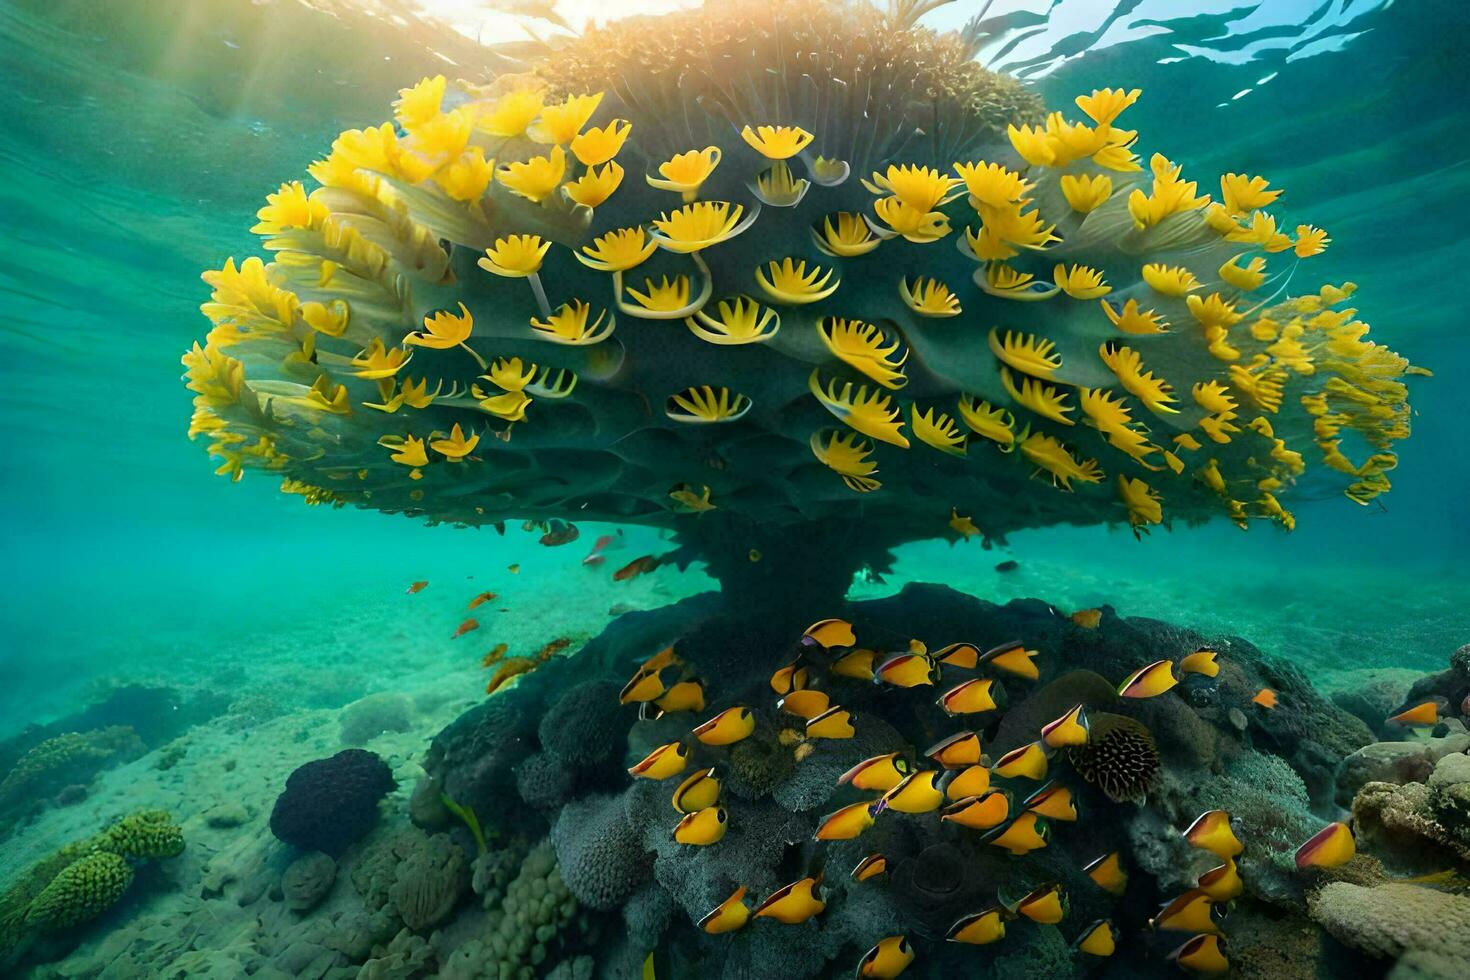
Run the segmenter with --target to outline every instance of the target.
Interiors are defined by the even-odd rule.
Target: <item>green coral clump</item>
[[[124,857],[139,860],[158,859],[176,856],[183,851],[185,844],[182,830],[164,810],[145,810],[132,814],[103,831],[92,843],[98,850],[111,852]]]
[[[111,726],[86,732],[65,733],[38,743],[23,755],[0,783],[0,821],[19,814],[68,785],[89,782],[97,772],[114,762],[141,754],[145,746],[131,726]]]
[[[29,905],[25,922],[47,930],[54,930],[80,924],[98,916],[118,900],[133,880],[134,870],[128,860],[119,854],[99,849],[66,866]]]

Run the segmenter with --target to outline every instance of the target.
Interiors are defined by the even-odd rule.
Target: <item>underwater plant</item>
[[[261,468],[311,503],[357,506],[467,526],[577,518],[672,528],[686,548],[669,561],[705,560],[729,597],[813,597],[838,598],[855,571],[904,541],[945,535],[1000,540],[1011,530],[1065,523],[1151,528],[1214,518],[1295,526],[1291,502],[1341,492],[1364,505],[1389,488],[1395,442],[1409,435],[1408,361],[1368,338],[1348,283],[1302,292],[1299,265],[1329,247],[1327,232],[1271,213],[1283,193],[1261,176],[1225,173],[1216,196],[1120,121],[1139,90],[1100,89],[1048,112],[1026,88],[977,64],[980,27],[940,35],[916,22],[933,4],[801,0],[717,5],[624,21],[546,46],[514,71],[476,82],[429,78],[402,90],[390,123],[342,131],[309,175],[270,194],[254,228],[273,260],[250,257],[205,273],[211,332],[183,358],[195,407],[189,435],[205,440],[225,476]]]

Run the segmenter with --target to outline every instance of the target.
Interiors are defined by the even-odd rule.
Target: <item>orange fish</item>
[[[532,671],[538,666],[538,662],[532,658],[524,657],[512,657],[502,661],[497,671],[488,683],[486,689],[486,694],[492,694],[500,687],[516,676]]]
[[[426,580],[420,580],[412,583],[406,590],[406,594],[415,594],[421,591],[428,586],[429,582]]]
[[[1102,613],[1100,609],[1093,608],[1078,611],[1073,613],[1070,618],[1073,623],[1085,629],[1096,629],[1100,624]]]
[[[537,654],[537,658],[543,661],[547,660],[558,652],[570,645],[571,640],[567,638],[558,638],[547,643]]]
[[[873,825],[874,819],[885,808],[881,800],[877,801],[861,801],[841,808],[825,816],[820,822],[815,834],[816,840],[848,840],[856,838]]]
[[[1040,675],[1036,666],[1032,661],[1039,651],[1026,649],[1021,641],[1014,641],[994,647],[979,658],[979,663],[991,666],[1004,672],[1030,680],[1037,680]]]
[[[855,882],[862,882],[886,873],[887,869],[887,858],[879,852],[866,856],[853,870],[850,875]]]
[[[580,533],[574,524],[557,521],[552,521],[549,530],[539,538],[539,543],[545,546],[552,547],[563,545],[579,539]]]
[[[1441,703],[1437,700],[1433,699],[1411,706],[1403,711],[1388,718],[1388,721],[1402,726],[1429,727],[1437,725],[1440,720]]]
[[[467,607],[468,610],[473,610],[485,602],[492,601],[499,597],[495,592],[486,591],[479,594],[470,601]]]
[[[899,784],[911,772],[908,763],[896,751],[863,760],[844,773],[839,779],[839,784],[850,784],[859,789],[886,792]]]
[[[654,555],[644,555],[634,560],[616,571],[612,577],[614,581],[625,581],[650,572],[659,567],[659,557]]]
[[[508,645],[502,642],[486,653],[482,661],[482,667],[488,668],[498,662],[508,650]]]
[[[1263,688],[1251,698],[1252,702],[1266,709],[1274,709],[1278,703],[1278,698],[1276,692],[1269,688]]]
[[[1296,866],[1300,869],[1314,866],[1328,868],[1344,864],[1356,854],[1355,841],[1351,830],[1346,823],[1333,822],[1312,837],[1297,850],[1295,857]]]
[[[933,659],[939,663],[963,669],[972,669],[977,666],[980,655],[978,648],[969,643],[953,643],[933,653]]]
[[[876,654],[873,650],[858,648],[843,655],[833,662],[830,668],[831,673],[842,676],[860,680],[873,680],[874,670],[873,666]]]
[[[980,738],[972,731],[962,731],[943,740],[925,750],[925,755],[946,769],[962,769],[980,763],[982,748]]]
[[[475,618],[469,618],[464,621],[450,637],[453,639],[479,628],[480,624]]]
[[[799,717],[805,720],[811,720],[821,715],[831,707],[829,696],[818,689],[805,688],[792,691],[778,701],[776,706],[779,711]]]
[[[986,678],[966,681],[947,691],[938,699],[938,703],[948,715],[973,714],[995,710],[999,707],[1003,691],[995,680]]]

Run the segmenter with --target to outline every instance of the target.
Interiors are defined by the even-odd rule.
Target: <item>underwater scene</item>
[[[1459,978],[1470,976],[1470,444],[1465,432],[1465,267],[1470,258],[1470,7],[1444,0],[0,0],[0,183],[4,585],[0,616],[0,977],[594,980],[1030,977]]]

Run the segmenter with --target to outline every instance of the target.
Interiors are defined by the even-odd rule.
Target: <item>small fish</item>
[[[728,745],[742,740],[753,733],[755,726],[755,716],[748,707],[736,706],[724,710],[714,717],[693,729],[692,734],[702,743],[713,746]]]
[[[499,662],[508,650],[508,645],[502,642],[498,644],[485,654],[482,660],[482,667],[488,668]]]
[[[944,794],[937,784],[938,773],[934,771],[922,770],[914,772],[907,776],[897,785],[885,793],[882,799],[886,807],[899,812],[914,814],[933,812],[944,803]]]
[[[839,676],[868,681],[874,678],[874,662],[876,655],[875,651],[859,648],[845,653],[832,663],[830,667],[830,672]]]
[[[991,845],[1003,848],[1018,856],[1046,846],[1050,837],[1050,827],[1035,813],[1026,810],[1004,828],[998,828],[985,838],[985,842]]]
[[[1167,692],[1177,685],[1178,681],[1175,675],[1172,660],[1159,660],[1144,666],[1127,677],[1119,686],[1117,690],[1118,694],[1124,698],[1137,699],[1151,698]]]
[[[807,645],[818,645],[825,649],[831,649],[835,647],[850,647],[856,645],[856,638],[851,624],[841,619],[824,619],[812,624],[804,631],[802,642]]]
[[[982,755],[981,739],[974,732],[964,731],[951,736],[925,750],[924,755],[946,769],[962,769],[979,763]]]
[[[683,772],[687,766],[690,756],[689,746],[677,741],[656,747],[648,756],[627,770],[632,777],[662,780]]]
[[[797,661],[793,662],[775,671],[771,676],[769,682],[771,688],[778,695],[784,696],[794,691],[806,688],[809,678],[809,670]]]
[[[490,601],[497,600],[498,596],[495,592],[487,591],[479,594],[472,599],[467,606],[467,610],[473,610],[484,603]]]
[[[1097,957],[1108,957],[1114,954],[1119,932],[1108,919],[1101,919],[1089,924],[1074,942],[1072,947],[1085,954]]]
[[[686,778],[675,791],[671,800],[673,808],[678,812],[687,814],[696,812],[715,805],[718,801],[721,789],[721,782],[715,775],[715,769],[711,767],[697,771]]]
[[[752,548],[748,552],[748,560],[752,563],[756,563],[762,560],[762,553],[757,549]]]
[[[1278,703],[1278,697],[1275,691],[1269,688],[1263,688],[1251,698],[1252,702],[1266,709],[1274,709]]]
[[[1209,851],[1223,860],[1235,857],[1243,851],[1243,845],[1235,834],[1229,813],[1225,810],[1217,809],[1205,812],[1195,819],[1185,831],[1185,837],[1192,846]]]
[[[667,689],[665,693],[652,702],[657,707],[659,714],[703,711],[705,707],[705,695],[703,681],[692,678],[679,681]]]
[[[963,669],[973,669],[977,666],[980,655],[980,651],[973,644],[965,643],[954,643],[940,649],[933,654],[933,659],[938,663]]]
[[[1442,712],[1447,702],[1439,698],[1434,698],[1412,706],[1388,718],[1388,722],[1407,727],[1432,727],[1439,724],[1442,719]]]
[[[684,513],[703,513],[716,509],[716,505],[711,502],[712,490],[706,485],[697,490],[688,483],[678,483],[671,488],[668,495],[674,502],[676,511]]]
[[[1005,910],[998,907],[992,907],[980,912],[965,916],[955,922],[950,928],[946,936],[946,941],[977,945],[989,944],[999,940],[1005,936]]]
[[[1224,903],[1237,897],[1243,892],[1243,884],[1234,861],[1227,858],[1223,864],[1201,874],[1197,880],[1197,887],[1213,901]]]
[[[1084,705],[1079,703],[1071,708],[1062,716],[1041,728],[1042,741],[1047,747],[1056,748],[1081,746],[1087,743],[1090,730]]]
[[[1066,822],[1076,822],[1079,815],[1073,795],[1068,787],[1062,785],[1055,780],[1051,780],[1036,791],[1023,802],[1022,808],[1051,819]]]
[[[555,547],[570,543],[580,538],[580,532],[574,524],[554,520],[549,523],[549,529],[539,539],[539,543],[548,547]]]
[[[1070,621],[1080,627],[1091,630],[1099,627],[1102,616],[1102,609],[1092,608],[1077,611],[1071,614]]]
[[[533,671],[538,665],[538,661],[529,657],[513,657],[501,661],[498,669],[487,684],[486,693],[491,695],[511,679],[519,675]]]
[[[675,646],[671,645],[663,648],[643,662],[639,668],[639,672],[661,671],[665,667],[682,663],[675,650]]]
[[[777,709],[785,713],[807,720],[813,719],[827,711],[831,707],[829,695],[819,690],[807,688],[793,691],[777,702]]]
[[[1032,742],[1005,753],[991,766],[992,775],[1004,778],[1025,778],[1039,781],[1045,778],[1048,767],[1048,756],[1041,742]]]
[[[1355,840],[1350,828],[1344,822],[1333,822],[1320,831],[1298,848],[1295,855],[1296,866],[1300,869],[1311,867],[1331,868],[1344,864],[1356,854]]]
[[[819,894],[820,876],[803,878],[778,890],[764,900],[755,910],[754,917],[768,917],[787,925],[795,925],[806,921],[821,912],[826,906]]]
[[[1011,803],[1010,793],[999,789],[989,789],[981,795],[962,799],[945,808],[940,819],[976,830],[989,830],[999,826],[1009,818]]]
[[[1219,974],[1229,970],[1230,964],[1225,952],[1223,939],[1215,934],[1202,934],[1193,937],[1169,954],[1168,958],[1182,968],[1191,972],[1207,974]]]
[[[990,787],[990,770],[983,765],[976,764],[960,770],[947,772],[941,777],[940,784],[944,791],[947,800],[955,801],[983,795]]]
[[[1052,883],[1040,887],[1029,893],[1015,904],[1014,912],[1041,924],[1055,925],[1065,917],[1067,903],[1060,884]]]
[[[640,670],[625,686],[620,693],[620,704],[651,702],[662,696],[666,689],[661,679],[659,670]]]
[[[995,680],[986,678],[966,681],[947,691],[936,702],[950,716],[981,713],[998,709],[1003,699],[1003,690]]]
[[[970,517],[958,514],[957,510],[953,508],[947,525],[960,536],[962,540],[967,540],[981,533]]]
[[[994,566],[994,570],[999,573],[1005,574],[1014,571],[1019,568],[1019,561],[1009,559],[999,562]]]
[[[557,638],[545,644],[537,654],[537,659],[544,661],[549,659],[562,650],[567,648],[571,643],[570,638]]]
[[[1201,890],[1193,889],[1164,904],[1158,914],[1148,922],[1153,929],[1222,935],[1219,925],[1224,916],[1221,906],[1214,902]]]
[[[1038,651],[1026,649],[1020,641],[1014,641],[993,648],[981,656],[979,661],[981,665],[990,665],[1001,671],[1030,680],[1039,679],[1039,672],[1032,659],[1038,655]]]
[[[451,635],[451,640],[470,632],[479,629],[480,625],[478,621],[472,617],[462,622],[455,632]]]
[[[748,889],[744,886],[740,886],[730,896],[699,920],[698,927],[707,934],[718,935],[736,931],[743,927],[750,918],[750,907],[743,901]]]
[[[594,542],[590,553],[594,554],[608,550],[615,550],[614,547],[620,540],[622,536],[622,532],[620,531],[614,534],[605,534],[598,537]]]
[[[897,751],[869,758],[860,762],[844,773],[838,780],[839,785],[849,783],[858,789],[885,792],[897,786],[911,772],[908,764]]]
[[[625,581],[653,571],[659,567],[660,557],[653,555],[645,555],[635,559],[615,572],[612,577],[613,581]]]
[[[858,978],[895,978],[901,975],[915,959],[915,950],[904,935],[886,937],[867,952],[859,962],[856,974]]]
[[[914,653],[905,653],[889,659],[879,666],[874,680],[899,688],[909,688],[936,683],[940,677],[940,669],[926,655]]]
[[[819,823],[814,837],[818,840],[849,840],[858,837],[873,824],[877,814],[882,812],[881,801],[875,802],[863,801],[845,806],[825,816]]]
[[[518,563],[513,563],[507,566],[507,571],[511,574],[519,574],[522,566]]]
[[[594,567],[599,567],[605,562],[605,556],[598,554],[590,554],[583,558],[581,564],[585,566]]]
[[[406,590],[406,594],[415,594],[426,588],[430,583],[426,580],[412,582]]]
[[[867,856],[855,866],[851,874],[853,880],[860,883],[887,873],[887,858],[878,852]]]
[[[805,728],[805,734],[808,739],[849,739],[855,736],[852,713],[847,709],[840,706],[834,706],[818,716],[808,719]]]
[[[1219,675],[1218,652],[1210,648],[1201,648],[1181,659],[1179,669],[1181,673],[1195,673],[1212,678]]]
[[[1099,887],[1113,895],[1122,895],[1126,890],[1128,877],[1122,866],[1120,852],[1114,851],[1095,859],[1082,869]]]
[[[724,837],[728,829],[728,815],[724,808],[717,806],[710,806],[695,812],[687,814],[680,820],[674,831],[674,838],[678,843],[699,846],[706,846],[716,843]]]

